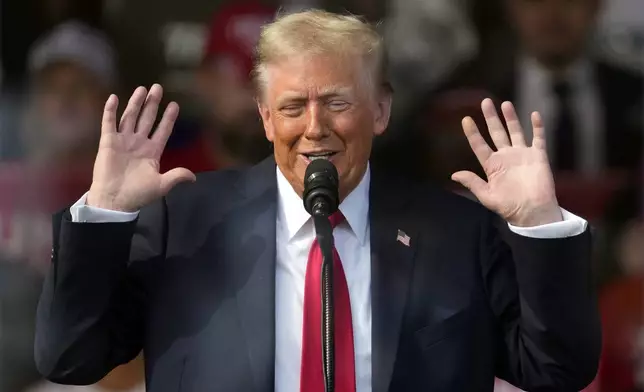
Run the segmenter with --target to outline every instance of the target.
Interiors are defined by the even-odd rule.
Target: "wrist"
[[[564,221],[561,209],[558,205],[551,205],[546,207],[534,209],[528,213],[506,220],[511,225],[517,227],[534,227]]]
[[[125,212],[129,213],[138,211],[138,208],[126,205],[122,203],[117,202],[116,198],[91,189],[88,193],[86,201],[86,205],[92,207],[99,208],[112,211]]]

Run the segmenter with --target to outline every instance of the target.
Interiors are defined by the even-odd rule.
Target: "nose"
[[[323,139],[329,136],[330,132],[325,120],[323,110],[321,110],[320,104],[316,102],[312,102],[307,105],[306,112],[307,126],[304,135],[307,139],[318,141]]]

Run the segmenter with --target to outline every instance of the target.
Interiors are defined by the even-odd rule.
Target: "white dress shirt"
[[[306,267],[309,251],[315,236],[313,223],[300,198],[278,168],[277,179],[279,198],[276,225],[276,302],[275,391],[280,392],[299,392],[304,288]],[[338,207],[347,219],[334,230],[334,240],[344,268],[350,296],[353,326],[357,392],[371,392],[372,369],[371,364],[371,332],[372,322],[370,289],[371,267],[370,253],[369,200],[370,172],[368,168],[360,183]],[[561,238],[581,234],[587,227],[586,221],[562,209],[564,221],[530,228],[510,227],[516,234],[537,238]],[[124,222],[134,220],[138,213],[127,213],[105,210],[85,205],[86,194],[71,209],[72,221],[77,222]]]
[[[565,74],[565,79],[571,86],[572,107],[576,130],[577,164],[580,169],[581,173],[592,175],[598,173],[604,165],[604,130],[602,124],[604,124],[604,115],[592,64],[589,60],[583,59],[572,65]],[[555,129],[555,123],[558,110],[556,97],[552,89],[553,81],[550,72],[533,59],[525,57],[518,63],[517,110],[527,140],[532,140],[531,113],[536,110],[541,114],[545,126],[548,154],[554,157],[555,150],[554,144],[555,138],[552,134]]]

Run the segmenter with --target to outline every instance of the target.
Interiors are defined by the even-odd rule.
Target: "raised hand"
[[[161,155],[172,130],[179,112],[179,106],[173,102],[168,105],[154,133],[151,134],[157,115],[163,92],[162,87],[155,83],[148,92],[144,87],[137,88],[132,95],[118,125],[116,119],[119,98],[112,94],[106,102],[102,121],[100,144],[94,167],[92,184],[87,199],[87,205],[118,211],[133,212],[168,193],[170,189],[180,182],[195,180],[195,174],[184,168],[175,168],[163,174],[159,173]]]
[[[487,126],[497,151],[493,151],[481,135],[472,117],[463,118],[462,124],[464,132],[475,155],[482,166],[487,177],[487,182],[472,172],[460,171],[453,174],[451,178],[468,188],[484,206],[500,215],[509,223],[516,226],[531,227],[561,221],[562,217],[556,196],[554,182],[546,151],[545,134],[541,117],[538,112],[533,112],[531,118],[533,130],[533,139],[531,147],[526,145],[522,129],[514,108],[510,102],[504,102],[501,107],[509,132],[509,136],[499,117],[491,99],[484,99],[481,105]]]

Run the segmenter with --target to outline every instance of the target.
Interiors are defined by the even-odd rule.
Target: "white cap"
[[[105,34],[83,23],[75,21],[69,21],[57,26],[51,31],[36,41],[29,51],[28,66],[31,73],[37,72],[49,65],[56,62],[70,62],[80,65],[97,76],[106,85],[112,85],[116,80],[116,55],[111,43]]]

